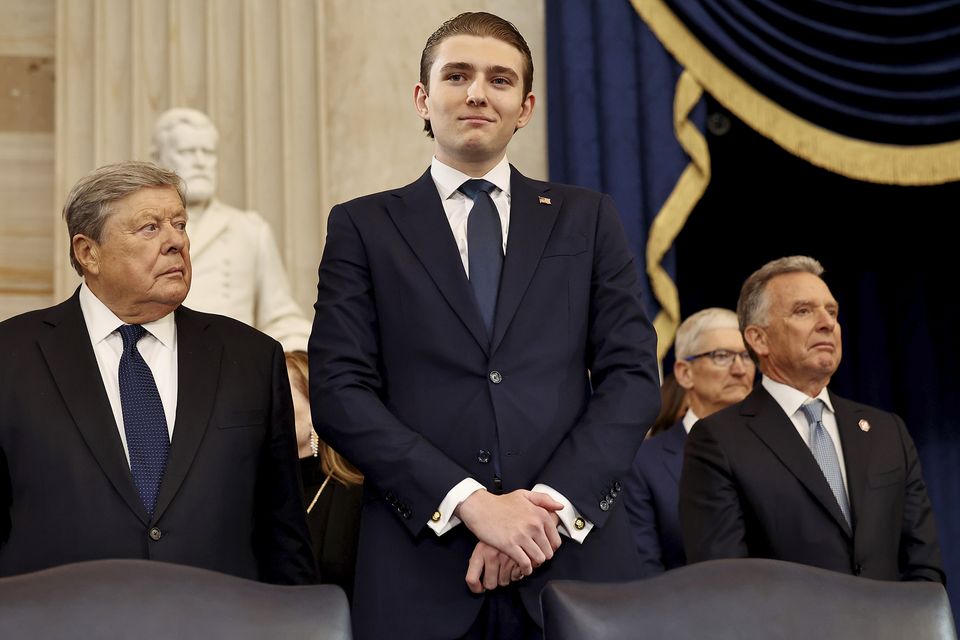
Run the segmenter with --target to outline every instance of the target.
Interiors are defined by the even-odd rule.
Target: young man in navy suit
[[[727,309],[708,308],[691,315],[679,327],[676,337],[674,374],[679,385],[685,389],[689,407],[682,420],[649,440],[640,448],[625,486],[625,504],[630,517],[645,576],[652,576],[685,564],[678,512],[679,481],[682,467],[684,444],[695,422],[747,397],[752,390],[756,367],[745,348],[735,313]]]
[[[432,166],[413,184],[336,206],[330,214],[310,350],[313,413],[319,433],[361,469],[367,480],[356,573],[354,623],[358,638],[539,637],[539,591],[548,579],[629,580],[640,576],[620,495],[632,458],[659,406],[654,333],[641,308],[638,274],[611,199],[588,190],[527,179],[507,162],[508,141],[533,116],[532,59],[525,41],[510,23],[487,13],[466,13],[447,21],[427,41],[414,94],[415,107],[436,144]]]

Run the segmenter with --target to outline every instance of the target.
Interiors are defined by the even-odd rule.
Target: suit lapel
[[[463,268],[459,252],[435,185],[428,169],[416,182],[395,192],[396,199],[388,205],[389,215],[448,303],[485,352],[489,353],[489,339],[472,290]]]
[[[683,456],[684,447],[687,434],[681,421],[668,429],[661,437],[665,439],[662,444],[665,455],[663,461],[668,472],[678,484],[679,482],[682,470]]]
[[[793,423],[785,414],[782,409],[763,387],[759,385],[741,405],[741,414],[745,419],[749,428],[754,432],[827,511],[848,536],[852,536],[852,532],[846,521],[823,473],[812,454],[798,433]]]
[[[39,340],[39,346],[70,414],[95,459],[111,483],[133,512],[146,524],[148,520],[145,509],[133,484],[129,466],[123,448],[115,418],[105,389],[80,306],[78,290],[69,300],[51,309],[44,321],[53,327],[49,334]]]
[[[221,364],[222,343],[215,336],[206,333],[207,323],[203,316],[181,306],[176,310],[178,362],[178,391],[175,423],[167,467],[160,489],[154,518],[159,519],[180,488],[195,457],[208,425],[216,396]]]
[[[507,248],[498,296],[492,344],[494,352],[502,340],[514,316],[538,265],[539,261],[562,206],[562,198],[557,194],[551,195],[550,204],[541,203],[540,196],[550,191],[550,185],[529,180],[511,166],[511,190],[510,223]]]
[[[838,429],[843,452],[852,521],[855,525],[865,506],[867,472],[871,455],[872,443],[869,433],[862,430],[859,425],[861,411],[844,399],[829,393],[835,410]]]

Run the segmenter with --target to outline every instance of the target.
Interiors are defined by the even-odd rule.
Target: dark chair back
[[[648,638],[734,640],[811,638],[818,640],[957,640],[956,632],[946,591],[940,584],[887,582],[856,577],[797,564],[765,559],[741,559],[704,562],[677,569],[649,579],[627,583],[589,583],[573,581],[553,581],[541,593],[545,640],[624,640]]]
[[[302,586],[282,586],[266,584],[192,567],[152,561],[113,559],[70,564],[32,573],[0,579],[0,638],[92,638],[99,639],[152,638],[253,640],[258,639],[351,640],[348,600],[340,588],[332,585]]]

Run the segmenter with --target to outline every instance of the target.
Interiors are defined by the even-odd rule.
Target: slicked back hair
[[[103,166],[86,175],[77,182],[68,195],[62,213],[68,228],[69,256],[71,264],[80,276],[85,275],[74,254],[72,238],[79,233],[100,244],[107,217],[113,212],[112,208],[115,203],[143,188],[158,187],[172,187],[176,189],[182,204],[186,207],[184,185],[182,179],[175,173],[148,162],[128,161]]]
[[[498,16],[484,12],[464,12],[446,21],[428,38],[422,52],[420,64],[420,80],[429,95],[430,71],[436,57],[436,48],[446,39],[454,36],[463,35],[494,38],[512,46],[522,53],[524,61],[524,68],[520,70],[522,78],[524,99],[532,90],[534,69],[531,51],[524,38],[512,23]],[[424,120],[424,130],[432,139],[433,133],[429,120]]]

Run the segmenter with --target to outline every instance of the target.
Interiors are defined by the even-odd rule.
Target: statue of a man
[[[184,304],[194,309],[230,316],[253,326],[281,342],[285,351],[305,350],[312,325],[292,297],[288,279],[269,224],[257,212],[240,210],[217,200],[217,156],[218,132],[211,120],[202,112],[186,108],[173,108],[161,114],[154,125],[151,148],[152,159],[159,165],[176,172],[185,180],[189,219],[188,227],[193,265],[193,284]]]

